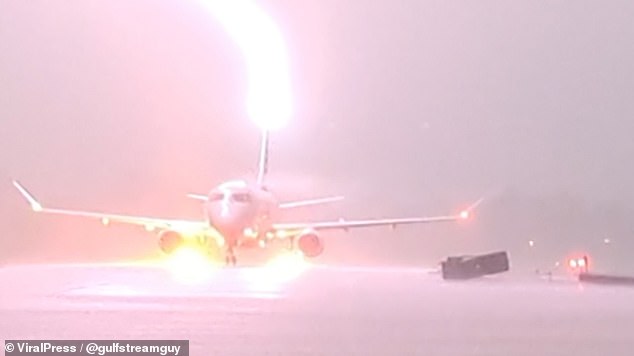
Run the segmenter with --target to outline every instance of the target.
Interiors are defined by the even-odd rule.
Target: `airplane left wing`
[[[84,211],[45,207],[27,190],[18,182],[14,180],[13,184],[30,205],[32,210],[36,212],[85,217],[99,219],[106,225],[111,222],[118,222],[136,225],[143,225],[147,230],[162,229],[173,229],[181,231],[186,230],[196,230],[200,231],[207,228],[206,222],[202,221],[195,221],[171,219],[114,214],[90,211]]]
[[[329,230],[338,229],[347,230],[351,228],[373,227],[380,226],[387,226],[396,227],[397,225],[416,224],[456,221],[469,219],[473,210],[484,200],[480,199],[466,209],[455,215],[438,216],[428,217],[395,218],[389,219],[377,219],[355,220],[347,221],[343,219],[336,221],[297,223],[289,223],[273,224],[274,230],[291,231],[297,231],[306,229],[321,230]]]

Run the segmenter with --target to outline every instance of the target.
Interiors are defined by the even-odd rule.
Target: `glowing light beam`
[[[253,288],[260,290],[274,291],[279,290],[280,286],[298,277],[308,269],[310,265],[304,258],[302,254],[297,251],[291,252],[282,252],[271,260],[265,265],[260,268],[251,271],[247,278]]]
[[[185,246],[178,249],[171,254],[165,262],[164,266],[171,274],[175,280],[184,284],[198,284],[207,282],[212,275],[214,271],[218,269],[220,265],[210,260],[200,251],[194,248]]]
[[[198,0],[221,24],[242,50],[247,64],[248,76],[247,113],[263,130],[273,130],[281,128],[289,121],[292,109],[289,67],[284,39],[275,23],[255,2],[246,0]]]

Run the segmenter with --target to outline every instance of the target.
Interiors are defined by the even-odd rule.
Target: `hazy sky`
[[[294,111],[290,125],[272,136],[272,183],[287,198],[344,193],[348,201],[319,213],[319,217],[344,214],[351,217],[440,214],[486,193],[513,189],[532,196],[572,195],[591,201],[612,201],[633,208],[634,102],[634,4],[630,1],[345,1],[268,1],[261,2],[282,29],[290,56]],[[195,3],[172,0],[104,1],[36,1],[6,0],[0,1],[0,143],[0,208],[5,256],[32,244],[93,253],[95,244],[153,244],[151,235],[125,228],[103,229],[90,222],[32,215],[9,183],[16,176],[42,200],[72,207],[177,217],[200,217],[200,206],[184,197],[184,192],[204,192],[222,180],[252,175],[257,163],[258,131],[245,112],[246,76],[243,55],[218,24]],[[352,235],[357,244],[365,232]],[[421,234],[407,227],[408,234]]]

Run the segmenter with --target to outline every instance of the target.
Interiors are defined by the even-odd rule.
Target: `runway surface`
[[[196,280],[183,281],[167,270],[158,266],[113,265],[25,265],[0,267],[0,333],[3,339],[189,339],[191,355],[576,355],[631,355],[634,348],[634,288],[605,286],[581,285],[572,279],[560,278],[550,281],[534,276],[499,275],[494,278],[448,283],[426,269],[336,267],[314,266],[274,269],[248,267],[217,269]]]

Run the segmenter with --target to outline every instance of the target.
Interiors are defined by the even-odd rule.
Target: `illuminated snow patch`
[[[198,284],[208,282],[215,271],[219,268],[219,264],[211,260],[199,250],[191,247],[184,246],[175,251],[166,259],[164,266],[176,281],[186,284]]]
[[[310,266],[305,260],[303,255],[297,252],[281,253],[264,266],[244,271],[244,278],[251,288],[260,291],[279,291],[284,289],[283,285],[296,279]]]

